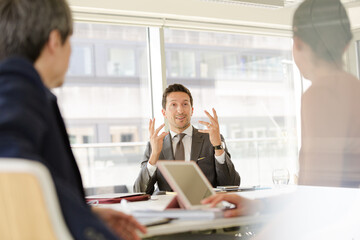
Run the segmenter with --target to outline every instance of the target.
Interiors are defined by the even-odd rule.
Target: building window
[[[90,143],[90,136],[82,136],[82,142],[85,143]]]
[[[107,72],[109,76],[132,76],[132,77],[136,75],[136,70],[135,51],[134,49],[118,48],[112,47],[108,49],[107,71]]]
[[[94,75],[94,69],[93,62],[94,58],[93,53],[93,46],[88,44],[82,44],[74,42],[72,42],[72,53],[69,65],[69,67],[67,75],[70,76],[90,76]]]
[[[133,134],[121,134],[121,142],[132,142],[133,138]]]
[[[76,140],[76,136],[69,134],[69,138],[70,144],[76,144],[77,143]]]

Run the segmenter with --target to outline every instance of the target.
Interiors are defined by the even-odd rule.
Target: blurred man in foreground
[[[63,214],[68,227],[75,239],[138,239],[135,230],[138,229],[144,232],[145,228],[136,222],[131,216],[109,209],[91,208],[85,202],[81,176],[71,150],[65,126],[56,101],[56,97],[49,90],[61,86],[68,67],[71,50],[70,39],[73,29],[73,24],[70,10],[65,0],[0,0],[0,131],[0,157],[23,158],[40,162],[48,168],[54,181]]]

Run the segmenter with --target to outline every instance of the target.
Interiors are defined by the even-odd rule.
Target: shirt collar
[[[187,128],[181,133],[184,133],[189,136],[192,137],[193,131],[193,126],[190,124],[188,128]],[[173,132],[175,131],[170,130],[171,139],[172,139],[179,133]]]

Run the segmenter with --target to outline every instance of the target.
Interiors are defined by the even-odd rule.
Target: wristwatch
[[[220,150],[224,149],[224,144],[222,141],[220,145],[218,145],[214,146],[215,151],[216,150]]]

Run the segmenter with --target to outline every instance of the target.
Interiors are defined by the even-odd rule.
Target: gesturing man
[[[184,86],[180,84],[174,84],[167,87],[163,94],[162,103],[162,114],[168,121],[170,128],[170,132],[159,133],[164,126],[163,124],[155,130],[155,119],[150,120],[149,127],[150,140],[145,151],[144,160],[141,164],[141,170],[134,186],[134,192],[140,192],[153,193],[155,188],[153,184],[157,183],[159,190],[166,191],[172,191],[162,174],[157,169],[156,164],[158,160],[176,160],[195,161],[213,186],[228,185],[240,185],[240,176],[236,171],[225,146],[224,140],[220,133],[218,119],[216,112],[213,108],[213,117],[206,110],[205,113],[211,122],[198,121],[207,127],[207,130],[199,130],[193,127],[190,122],[193,112],[193,99],[189,90]]]

